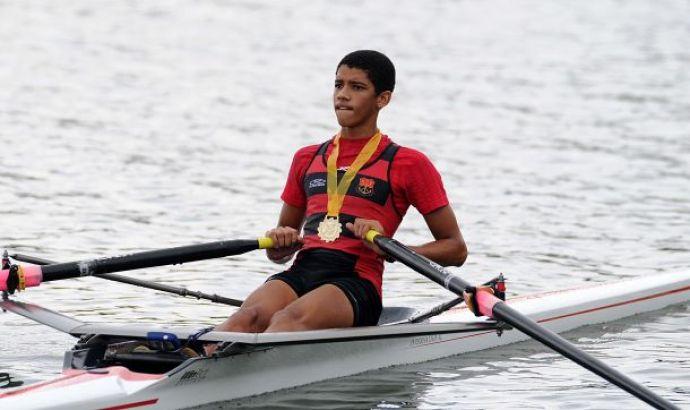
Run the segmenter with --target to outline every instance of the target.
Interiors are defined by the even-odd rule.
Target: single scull
[[[211,357],[185,357],[176,349],[198,330],[198,326],[180,327],[151,324],[107,324],[85,323],[39,306],[4,298],[0,307],[79,338],[77,345],[65,354],[63,376],[53,380],[15,389],[0,395],[0,408],[25,409],[69,409],[182,408],[236,399],[396,365],[411,364],[494,347],[529,339],[527,335],[486,317],[477,318],[464,307],[455,307],[418,323],[410,323],[409,318],[417,316],[415,309],[390,307],[385,309],[378,326],[355,328],[267,334],[211,332],[199,336],[201,342],[228,342],[227,348],[219,355]],[[690,297],[690,272],[652,276],[514,298],[507,301],[511,308],[553,332],[563,332],[586,325],[602,323],[688,301]],[[127,350],[133,341],[158,340],[167,347],[160,350]],[[93,267],[104,265],[83,263],[79,274],[96,274]],[[67,264],[60,264],[61,276],[69,276]],[[675,408],[660,400],[659,408]],[[111,257],[108,272],[116,271]],[[50,279],[46,273],[44,268],[42,282]],[[34,266],[26,270],[38,271]]]

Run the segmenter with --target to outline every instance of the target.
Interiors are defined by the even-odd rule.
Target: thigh
[[[243,303],[239,310],[235,312],[225,321],[217,326],[214,330],[221,331],[252,332],[263,332],[269,324],[272,316],[277,312],[289,305],[298,298],[294,290],[287,284],[279,280],[273,280],[265,283],[251,293]]]
[[[244,301],[241,308],[259,308],[267,312],[271,315],[277,311],[282,309],[299,298],[298,296],[290,285],[283,281],[279,280],[271,280],[263,284],[252,292]]]
[[[291,303],[275,315],[266,331],[271,332],[307,330],[344,327],[351,327],[354,322],[354,315],[353,308],[348,298],[340,288],[331,284],[325,284],[311,291]]]

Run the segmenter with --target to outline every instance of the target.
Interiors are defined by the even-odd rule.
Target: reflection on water
[[[455,271],[477,283],[504,271],[512,294],[689,269],[690,197],[690,90],[689,5],[682,0],[573,2],[506,1],[421,3],[407,0],[332,5],[328,2],[178,2],[48,3],[17,1],[0,3],[0,207],[0,245],[14,251],[64,261],[230,238],[254,237],[275,224],[280,194],[292,153],[302,145],[319,142],[334,132],[335,123],[329,101],[335,62],[348,51],[366,47],[386,51],[398,66],[398,82],[393,102],[382,114],[380,127],[399,143],[423,150],[439,168],[471,249],[467,266]],[[256,406],[282,407],[483,408],[606,408],[611,402],[638,405],[622,393],[529,343],[415,367],[387,370],[310,386],[256,401]],[[690,312],[680,307],[661,315],[582,334],[581,344],[683,405],[690,405],[686,340]],[[21,294],[20,298],[90,321],[213,323],[228,315],[229,308],[90,278],[48,284]],[[28,382],[50,378],[59,370],[62,352],[74,339],[8,314],[0,316],[0,368]],[[139,277],[241,299],[276,269],[258,252],[235,258],[130,273]],[[384,291],[387,304],[427,307],[447,297],[444,290],[395,263],[387,269]],[[422,218],[412,211],[400,228],[398,239],[413,244],[430,240]]]

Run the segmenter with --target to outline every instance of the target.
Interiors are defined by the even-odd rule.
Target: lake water
[[[690,269],[690,3],[684,0],[571,2],[567,1],[293,1],[88,1],[0,1],[0,247],[61,261],[224,239],[255,237],[274,225],[281,205],[279,197],[293,152],[301,146],[322,141],[337,130],[330,102],[335,63],[347,52],[365,47],[388,53],[397,66],[398,82],[393,102],[380,116],[380,128],[397,142],[424,151],[439,168],[471,253],[466,265],[453,271],[476,283],[503,272],[510,278],[509,293],[516,294]],[[231,407],[271,408],[570,409],[646,408],[640,402],[533,342],[423,364],[383,370],[227,404]],[[690,406],[690,307],[684,305],[602,326],[592,326],[567,334],[570,340],[682,406]],[[213,324],[229,314],[229,308],[90,278],[51,283],[18,297],[85,320]],[[60,372],[62,353],[74,339],[8,313],[0,316],[0,368],[27,382],[50,379]],[[137,272],[135,276],[242,299],[277,268],[257,252],[240,257]],[[446,291],[396,263],[388,267],[384,284],[385,304],[428,307],[450,297]],[[431,239],[421,215],[410,211],[396,238],[415,245]]]

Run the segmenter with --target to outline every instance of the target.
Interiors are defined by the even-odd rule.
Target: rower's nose
[[[343,86],[339,88],[336,88],[335,93],[335,97],[336,101],[348,101],[350,98],[348,90],[347,92],[347,87]]]

